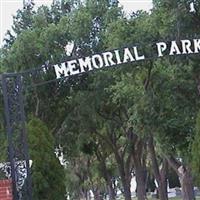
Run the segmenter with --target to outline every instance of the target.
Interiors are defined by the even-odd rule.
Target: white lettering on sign
[[[65,77],[94,70],[96,69],[100,69],[106,67],[116,66],[117,65],[129,63],[145,60],[147,56],[144,55],[140,49],[139,51],[139,47],[134,46],[129,48],[127,47],[117,50],[113,50],[102,53],[97,54],[90,56],[75,59],[67,61],[63,63],[54,65],[55,73],[57,78]],[[155,44],[156,46],[156,52],[154,52],[158,58],[167,55],[173,56],[174,55],[196,54],[200,52],[200,39],[195,39],[191,40],[185,39],[185,40],[166,42],[159,42]]]

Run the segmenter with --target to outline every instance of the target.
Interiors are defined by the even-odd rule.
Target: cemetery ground
[[[182,200],[182,198],[180,197],[171,197],[173,198],[169,198],[169,200]],[[148,200],[157,200],[159,199],[149,197]],[[200,200],[200,197],[196,197],[196,200]],[[138,198],[132,198],[132,200],[136,200]],[[120,200],[124,200],[124,198],[120,198],[122,199],[118,199]]]
[[[172,200],[182,200],[182,199],[181,195],[180,197],[170,197],[167,199]],[[150,196],[147,196],[147,200],[160,200],[158,198],[154,198]],[[117,200],[124,200],[124,197],[118,197]],[[200,200],[200,196],[196,196],[196,200]],[[137,200],[137,198],[136,197],[132,197],[132,200]]]
[[[180,197],[172,197],[174,198],[169,198],[169,200],[182,200],[182,198]],[[148,198],[148,200],[157,200],[154,198]],[[200,200],[200,197],[197,197],[196,200]],[[132,199],[135,200],[136,200],[136,198]]]
[[[182,198],[180,197],[172,197],[174,198],[169,198],[169,200],[182,200]],[[148,200],[157,200],[154,198],[148,198]],[[196,200],[200,200],[200,197],[197,197]],[[136,198],[132,199],[135,200],[136,200]]]

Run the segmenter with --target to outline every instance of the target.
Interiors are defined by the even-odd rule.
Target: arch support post
[[[24,106],[23,85],[23,79],[21,74],[14,73],[12,74],[2,74],[2,88],[4,104],[4,109],[6,130],[8,143],[8,158],[9,162],[5,163],[9,171],[7,174],[8,178],[12,178],[12,186],[13,196],[14,200],[32,200],[32,190],[30,164],[30,160],[28,151],[28,147],[26,125]]]

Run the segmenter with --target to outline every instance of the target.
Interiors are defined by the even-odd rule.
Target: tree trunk
[[[85,200],[89,200],[89,193],[86,189],[85,194]]]
[[[152,166],[154,175],[158,185],[158,189],[159,199],[162,200],[167,200],[168,198],[168,196],[166,192],[164,182],[162,180],[159,168],[157,161],[154,145],[153,141],[153,137],[151,136],[149,139],[148,145],[149,149],[150,156],[152,161]]]
[[[99,189],[97,188],[98,189],[94,189],[93,192],[94,196],[94,200],[103,200],[103,198],[101,197]]]
[[[135,172],[137,187],[137,196],[138,200],[145,200],[146,198],[146,190],[147,178],[146,161],[146,141],[145,143],[142,139],[138,138],[137,137],[137,141],[135,137],[134,147],[133,145],[134,150],[134,154],[132,155],[134,163],[135,168]]]
[[[115,191],[113,187],[112,181],[110,180],[108,184],[109,200],[116,200],[116,196]]]
[[[146,198],[146,180],[147,174],[146,169],[142,168],[136,168],[135,171],[136,176],[137,190],[137,199],[140,200],[145,200]]]
[[[180,166],[178,169],[180,175],[179,175],[181,187],[182,189],[182,196],[183,200],[194,200],[195,198],[193,186],[193,182],[191,174],[190,169],[186,169],[184,166]]]
[[[120,176],[121,178],[123,188],[123,192],[125,200],[131,200],[130,182],[130,177],[127,176],[128,172],[125,172],[124,165],[123,161],[120,159],[119,159],[116,157],[117,162]]]
[[[130,142],[131,140],[132,150],[132,158],[134,165],[136,179],[137,187],[137,196],[138,200],[145,200],[146,198],[146,189],[147,179],[146,160],[146,146],[147,148],[146,140],[137,136],[133,131],[134,130],[130,129],[129,130],[127,133],[127,138]]]
[[[192,177],[190,168],[183,166],[183,164],[172,156],[169,157],[165,155],[169,164],[175,171],[179,177],[180,182],[182,190],[182,196],[183,200],[195,200],[194,188],[193,183],[193,179]]]
[[[158,186],[158,191],[159,199],[162,200],[167,200],[168,198],[163,184],[160,182]]]
[[[161,184],[163,188],[165,195],[166,193],[166,198],[168,199],[167,181],[168,171],[168,163],[166,159],[164,159],[162,165],[162,167],[160,171],[161,180]]]
[[[119,155],[118,149],[115,149],[114,153],[115,155],[115,159],[116,159],[119,172],[119,174],[121,178],[122,186],[124,191],[123,192],[125,200],[131,200],[131,194],[130,187],[131,175],[130,171],[127,169],[125,169],[125,165],[124,162],[123,157]]]
[[[131,200],[131,194],[130,187],[130,183],[127,183],[127,181],[124,182],[123,180],[124,184],[123,182],[124,196],[125,200]]]
[[[103,177],[107,185],[107,187],[109,195],[109,199],[112,200],[116,200],[116,195],[114,187],[112,180],[112,177],[108,169],[107,168],[105,158],[107,158],[100,153],[101,152],[96,152],[96,155],[99,162],[100,163],[101,171],[103,175]]]

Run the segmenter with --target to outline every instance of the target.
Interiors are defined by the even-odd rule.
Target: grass
[[[182,198],[178,197],[172,197],[174,198],[169,198],[169,200],[182,200]],[[157,200],[159,199],[149,198],[147,199],[150,200]],[[200,197],[196,197],[196,200],[200,200]],[[137,200],[137,198],[133,198],[133,200]],[[121,200],[123,200],[122,198]]]
[[[169,200],[182,200],[182,198],[180,197],[173,197],[169,198]],[[148,194],[147,198],[149,199],[147,200],[158,200],[160,199],[152,198],[151,195]],[[124,200],[124,196],[123,198],[122,194],[119,196],[118,196],[117,200]],[[200,200],[200,196],[196,196],[196,200]],[[132,200],[137,200],[137,197],[132,197]]]
[[[169,198],[169,200],[182,200],[182,198],[178,197],[180,198],[177,197],[173,197],[175,198]],[[200,200],[200,197],[196,197],[196,200]],[[150,199],[149,198],[149,200],[150,200]],[[152,198],[152,200],[153,200],[153,199]]]
[[[169,200],[182,200],[182,198],[180,197],[172,197],[174,198],[169,198]],[[148,197],[148,200],[159,200],[157,199]],[[200,197],[196,197],[196,200],[200,200]],[[137,198],[133,198],[133,200],[137,200]],[[124,200],[122,197],[120,200]]]

